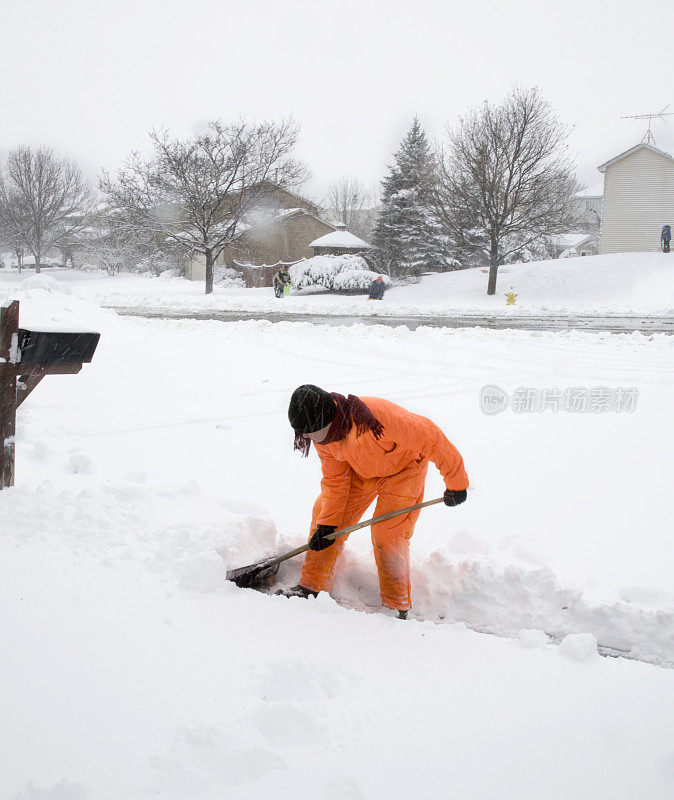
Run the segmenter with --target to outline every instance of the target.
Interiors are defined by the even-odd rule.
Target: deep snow
[[[0,637],[7,656],[0,661],[2,800],[285,797],[306,791],[316,798],[402,798],[413,794],[478,798],[668,798],[674,793],[674,670],[597,656],[593,638],[661,663],[674,656],[674,609],[670,509],[674,338],[665,336],[356,327],[120,319],[73,295],[31,287],[10,294],[21,298],[22,323],[94,327],[103,333],[94,362],[76,376],[47,377],[18,411],[16,488],[0,492]],[[473,487],[466,505],[423,511],[412,545],[414,620],[404,624],[379,612],[376,578],[367,532],[353,535],[331,598],[288,600],[239,589],[224,581],[224,571],[303,542],[319,477],[317,458],[302,460],[293,451],[285,411],[291,388],[308,380],[338,391],[386,396],[439,422],[464,454]],[[517,387],[637,386],[640,400],[634,413],[542,413],[484,415],[479,409],[479,389],[489,382],[511,392]],[[431,466],[426,497],[440,495],[442,482]],[[500,638],[468,631],[461,622],[513,636]],[[299,564],[290,563],[280,580],[295,581]],[[554,647],[540,629],[567,639]]]

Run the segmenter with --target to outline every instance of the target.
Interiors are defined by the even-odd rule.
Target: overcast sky
[[[644,120],[621,120],[620,116],[655,111],[670,103],[674,112],[674,18],[671,1],[627,2],[516,0],[505,2],[430,0],[183,0],[1,0],[0,151],[20,143],[46,144],[75,158],[94,176],[101,167],[114,170],[131,150],[146,148],[151,127],[166,127],[179,136],[190,135],[211,119],[294,117],[302,126],[298,153],[314,174],[305,192],[319,199],[330,181],[346,173],[360,177],[367,185],[377,186],[396,147],[417,113],[432,140],[442,136],[444,126],[484,99],[499,101],[514,82],[539,87],[565,123],[574,127],[571,143],[577,155],[578,177],[588,185],[602,180],[595,166],[638,143],[648,127]],[[674,153],[674,116],[653,123],[657,146]]]

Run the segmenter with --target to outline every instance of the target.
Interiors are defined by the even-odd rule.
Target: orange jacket
[[[362,397],[363,401],[383,427],[383,434],[378,441],[370,430],[358,436],[354,425],[343,440],[326,445],[314,444],[321,460],[323,476],[321,483],[322,508],[317,524],[339,525],[348,496],[352,470],[363,478],[389,477],[396,474],[413,462],[424,458],[434,462],[444,479],[447,488],[457,490],[467,489],[469,482],[460,453],[431,420],[413,413],[389,401],[380,398]]]

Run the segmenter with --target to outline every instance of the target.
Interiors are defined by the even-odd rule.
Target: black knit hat
[[[336,410],[335,401],[331,394],[314,385],[306,384],[298,387],[292,394],[289,405],[288,416],[290,423],[297,435],[315,432],[331,424],[335,416]]]

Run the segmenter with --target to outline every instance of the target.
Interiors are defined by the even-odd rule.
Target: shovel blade
[[[268,560],[251,565],[231,570],[226,573],[226,578],[234,583],[240,588],[262,588],[270,585],[277,573],[279,568],[279,564],[270,566]]]

